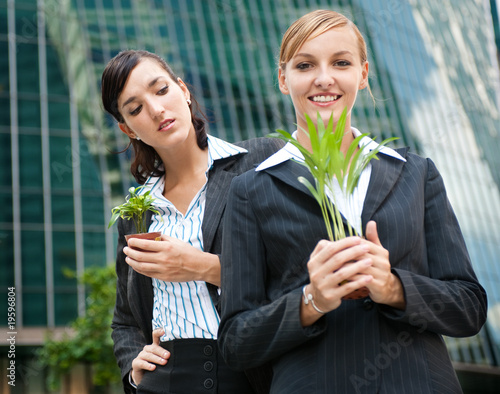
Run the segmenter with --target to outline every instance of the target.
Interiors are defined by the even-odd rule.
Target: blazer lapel
[[[313,185],[315,184],[315,180],[309,170],[303,165],[296,162],[292,160],[288,160],[273,167],[270,167],[264,170],[271,175],[279,179],[290,186],[306,194],[312,198],[314,198],[310,192],[307,187],[298,180],[299,177],[304,177]]]
[[[228,166],[232,165],[237,156],[233,156],[225,160],[218,160],[214,162],[214,166],[209,173],[209,182],[207,183],[206,198],[206,207],[202,225],[203,243],[203,249],[208,252],[211,250],[213,243],[216,231],[222,218],[222,214],[225,208],[230,184],[232,180],[236,175],[234,172],[227,170]]]
[[[379,160],[373,160],[370,162],[372,165],[372,170],[369,184],[363,208],[362,217],[363,228],[365,227],[367,222],[371,219],[373,215],[386,198],[394,186],[398,179],[404,166],[405,162],[380,153],[378,156]],[[396,150],[402,157],[406,157],[409,148],[402,148]]]

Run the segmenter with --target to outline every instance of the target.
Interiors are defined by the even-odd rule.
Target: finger
[[[168,360],[170,356],[170,352],[160,346],[155,344],[154,344],[144,346],[143,351],[141,351],[137,357],[138,358],[146,361],[151,362],[158,364],[164,364],[165,361]]]
[[[160,344],[160,339],[165,333],[163,328],[158,328],[153,331],[153,344],[158,345]]]
[[[352,293],[354,291],[363,287],[369,287],[370,283],[373,281],[373,277],[370,275],[357,275],[339,285],[338,290],[338,296],[341,298],[347,295]]]
[[[139,372],[143,370],[154,371],[152,370],[156,369],[156,365],[155,363],[151,363],[143,359],[138,357],[133,360],[132,364],[132,368],[135,372]],[[162,363],[157,363],[160,364]]]
[[[366,229],[366,233],[365,235],[366,239],[372,242],[377,245],[382,246],[380,241],[378,235],[377,225],[376,222],[372,220],[367,223]]]
[[[367,271],[369,270],[373,263],[370,258],[366,258],[357,262],[345,264],[340,268],[328,276],[327,280],[337,284],[344,283],[345,281],[349,281],[356,280],[356,275],[368,275]]]
[[[170,356],[170,352],[164,349],[160,346],[155,345],[151,345],[148,350],[144,350],[139,354],[137,358],[149,363],[160,364],[162,365],[166,363]]]
[[[156,251],[158,249],[154,247],[157,246],[158,241],[144,239],[136,238],[130,238],[127,242],[127,244],[129,248],[137,251],[148,252]]]
[[[319,241],[311,255],[312,266],[322,265],[325,261],[341,251],[352,247],[361,243],[361,238],[357,237],[349,237],[335,242],[324,240]]]
[[[334,272],[346,265],[360,261],[368,257],[367,253],[369,252],[370,246],[365,243],[361,243],[339,251],[325,260],[322,265],[322,268],[325,272],[325,274],[329,272]]]
[[[139,262],[129,257],[125,257],[125,262],[135,271],[140,274],[153,278],[153,277],[157,277],[160,273],[158,266],[156,263],[149,263]]]

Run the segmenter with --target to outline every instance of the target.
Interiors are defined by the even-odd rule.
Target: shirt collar
[[[208,147],[209,165],[209,169],[213,163],[213,161],[223,159],[234,156],[240,154],[249,152],[243,148],[227,142],[223,140],[213,136],[208,135]]]
[[[299,161],[304,161],[302,153],[292,143],[287,143],[284,147],[260,164],[256,169],[256,171],[261,171],[279,164],[291,159]],[[359,143],[359,147],[366,151],[372,151],[380,145],[368,136],[364,136]],[[380,153],[384,154],[405,162],[407,161],[398,152],[388,147],[384,146],[380,148]],[[351,128],[354,138],[359,137],[362,133],[352,126]],[[297,130],[291,135],[296,139],[297,137]]]

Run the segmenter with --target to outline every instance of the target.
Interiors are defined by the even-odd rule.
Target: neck
[[[208,148],[202,149],[197,145],[195,132],[188,139],[180,145],[166,152],[159,153],[165,169],[165,185],[166,189],[174,186],[180,183],[187,183],[194,179],[201,174],[204,176],[207,166]]]
[[[351,129],[350,123],[346,123],[345,130],[341,146],[341,152],[346,154],[347,150],[354,139]],[[305,133],[301,127],[298,127],[297,139],[300,144],[310,152],[312,152],[312,148],[309,136]],[[333,131],[336,127],[336,124],[333,125]]]

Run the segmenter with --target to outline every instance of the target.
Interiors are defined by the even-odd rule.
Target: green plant
[[[126,202],[112,209],[112,216],[108,225],[108,229],[114,224],[119,217],[128,220],[133,220],[137,233],[147,233],[147,228],[145,220],[145,212],[150,211],[160,216],[160,212],[153,205],[155,198],[150,195],[151,189],[142,194],[137,194],[146,186],[140,186],[136,188],[132,187],[129,190],[129,194],[126,198]]]
[[[60,339],[55,339],[49,334],[45,340],[43,347],[37,351],[38,361],[42,366],[47,368],[47,385],[50,390],[57,390],[63,376],[67,374],[78,364],[82,363],[92,365],[92,381],[95,386],[106,386],[120,382],[120,372],[113,351],[113,343],[111,337],[111,323],[115,301],[116,277],[114,265],[103,267],[90,267],[85,270],[80,281],[85,285],[87,292],[85,315],[77,318],[70,325],[73,334],[66,334]],[[75,271],[67,270],[63,273],[69,277],[76,277]]]
[[[304,147],[289,133],[278,128],[277,133],[270,135],[290,143],[297,147],[304,157],[304,162],[298,162],[307,167],[313,176],[315,182],[314,186],[304,176],[297,179],[307,187],[320,206],[330,241],[337,240],[356,233],[349,222],[348,231],[346,235],[341,213],[334,202],[326,195],[326,187],[335,200],[335,193],[333,189],[333,183],[335,178],[344,196],[351,196],[358,184],[361,173],[372,159],[378,159],[376,155],[384,145],[397,138],[389,138],[380,143],[377,148],[368,152],[358,148],[360,140],[370,134],[366,133],[355,138],[348,148],[345,154],[340,150],[345,130],[347,108],[345,108],[333,131],[333,112],[326,127],[318,112],[317,117],[317,128],[309,116],[305,114],[308,130],[302,130],[308,134],[311,143],[312,153]]]

